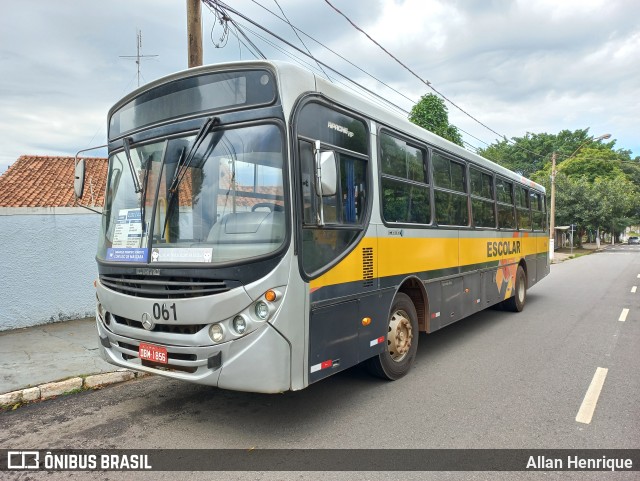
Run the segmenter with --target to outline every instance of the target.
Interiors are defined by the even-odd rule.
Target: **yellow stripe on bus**
[[[526,256],[548,252],[548,238],[544,236],[533,236],[528,233],[516,234],[512,237],[459,238],[411,238],[391,237],[377,238],[371,237],[363,238],[357,247],[337,265],[324,274],[310,282],[310,288],[314,290],[326,286],[363,280],[363,267],[362,248],[373,248],[374,263],[373,278],[384,277],[410,273],[444,269],[508,259],[519,259]]]

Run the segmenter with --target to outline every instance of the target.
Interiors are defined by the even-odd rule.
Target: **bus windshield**
[[[216,128],[197,141],[194,135],[131,147],[130,156],[141,188],[136,191],[125,152],[114,153],[110,158],[102,232],[98,255],[103,260],[119,262],[184,263],[230,263],[273,253],[281,247],[285,239],[285,204],[283,182],[283,144],[281,129],[272,123],[228,129]]]

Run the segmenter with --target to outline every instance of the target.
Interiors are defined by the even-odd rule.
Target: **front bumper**
[[[105,327],[97,315],[96,320],[101,355],[106,361],[118,366],[151,373],[200,384],[215,386],[226,389],[255,392],[274,393],[289,390],[291,385],[290,374],[291,357],[289,343],[268,323],[244,337],[217,345],[201,346],[177,346],[166,343],[151,342],[167,349],[168,363],[160,365],[141,361],[138,355],[139,342],[149,342],[113,333]]]

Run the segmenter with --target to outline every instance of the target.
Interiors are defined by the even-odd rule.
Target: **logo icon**
[[[7,466],[8,469],[18,469],[22,470],[33,469],[39,469],[40,464],[39,461],[39,451],[8,451],[8,455]]]
[[[155,323],[154,322],[151,318],[149,314],[149,313],[144,312],[141,320],[143,328],[149,331],[151,330],[155,327]]]

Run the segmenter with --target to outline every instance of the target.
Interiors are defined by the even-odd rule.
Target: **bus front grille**
[[[109,289],[120,293],[138,297],[162,299],[192,298],[228,292],[231,288],[228,281],[204,279],[175,277],[151,277],[139,275],[100,275],[100,282]]]
[[[205,327],[206,327],[206,324],[186,324],[182,325],[178,324],[155,324],[151,331],[152,332],[162,332],[176,334],[185,334],[190,335],[195,334]],[[130,327],[144,330],[143,324],[139,321],[111,314],[111,317],[116,323]]]

